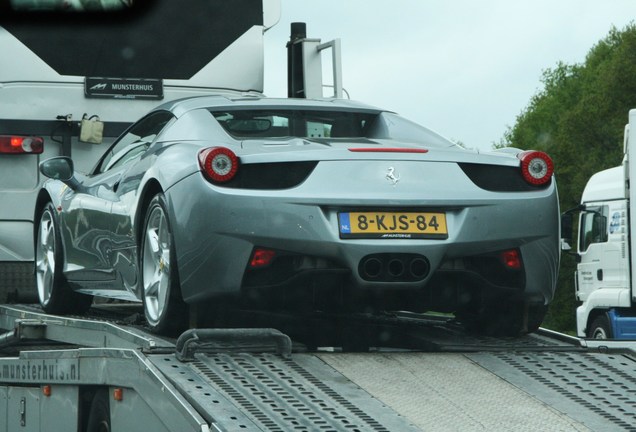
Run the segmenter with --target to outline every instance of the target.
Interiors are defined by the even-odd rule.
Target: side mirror
[[[585,210],[585,206],[579,206],[564,212],[561,216],[561,239],[560,246],[562,251],[569,255],[573,256],[577,262],[580,262],[581,257],[577,252],[573,250],[573,214]]]
[[[561,235],[562,243],[568,245],[568,246],[572,244],[573,232],[573,217],[571,212],[566,212],[561,215]],[[571,247],[567,248],[571,250]]]
[[[40,172],[45,176],[49,178],[59,180],[64,182],[68,181],[73,177],[74,167],[73,161],[67,157],[55,157],[46,160],[40,163],[39,168]]]
[[[82,187],[74,175],[74,165],[72,159],[62,156],[48,159],[40,163],[39,170],[43,175],[49,178],[62,181],[72,189],[77,190]]]
[[[566,241],[568,240],[562,238],[560,243],[560,247],[562,251],[567,252],[569,253],[572,249],[570,242]]]

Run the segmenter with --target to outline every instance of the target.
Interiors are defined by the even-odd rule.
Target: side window
[[[156,137],[174,116],[168,111],[159,111],[151,114],[140,120],[135,124],[122,136],[113,144],[104,156],[95,173],[101,173],[126,164],[145,152]]]
[[[607,206],[600,206],[598,207],[591,207],[585,210],[587,211],[581,213],[580,228],[580,237],[579,252],[584,252],[588,249],[590,245],[597,243],[603,243],[608,241],[608,223],[607,225],[609,210]]]

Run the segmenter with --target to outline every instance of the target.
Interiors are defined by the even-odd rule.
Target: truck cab
[[[631,274],[631,270],[633,255],[633,243],[630,233],[631,218],[633,214],[631,207],[635,190],[630,189],[630,145],[636,145],[636,138],[630,138],[636,131],[636,110],[631,110],[629,124],[625,127],[624,150],[624,157],[622,165],[595,173],[588,182],[583,192],[580,206],[564,213],[562,219],[562,248],[576,257],[575,287],[577,300],[583,303],[577,308],[577,333],[579,337],[597,338],[636,339],[636,311],[634,307],[635,296]],[[573,218],[578,212],[578,225],[576,243],[576,251],[572,251]]]

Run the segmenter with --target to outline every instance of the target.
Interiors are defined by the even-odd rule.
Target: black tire
[[[90,410],[88,418],[86,432],[110,432],[111,428],[110,409],[109,394],[107,389],[98,389],[91,404]]]
[[[525,329],[525,333],[532,333],[538,330],[542,323],[548,311],[548,305],[528,305],[527,310],[528,317],[527,322],[527,329]]]
[[[518,337],[536,331],[540,326],[546,314],[548,309],[547,305],[539,305],[535,304],[527,305],[521,302],[512,302],[497,306],[491,305],[478,313],[473,315],[467,314],[461,314],[456,317],[462,322],[467,330],[484,336],[505,337]]]
[[[165,197],[160,193],[153,197],[149,203],[145,214],[139,254],[139,267],[144,313],[148,325],[151,331],[156,333],[172,335],[179,333],[187,327],[189,316],[188,308],[182,299],[173,236],[170,225]]]
[[[92,304],[92,296],[74,292],[68,285],[62,271],[64,256],[58,216],[55,207],[49,202],[44,206],[37,221],[35,245],[35,266],[36,284],[40,305],[45,312],[53,314],[60,314],[73,313],[80,314],[86,312]]]
[[[593,339],[612,339],[613,337],[609,319],[606,313],[603,313],[595,318],[590,325],[587,330],[587,337]]]

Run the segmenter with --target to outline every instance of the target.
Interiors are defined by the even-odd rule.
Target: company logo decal
[[[90,90],[102,90],[106,89],[107,85],[106,83],[99,83],[101,84],[97,84],[91,87],[90,86]]]
[[[90,98],[134,99],[163,99],[163,81],[159,79],[144,79],[122,78],[107,78],[85,77],[85,97]]]
[[[400,176],[398,173],[396,176],[395,168],[390,166],[385,177],[387,180],[391,182],[393,186],[397,185],[397,184],[400,180]]]

